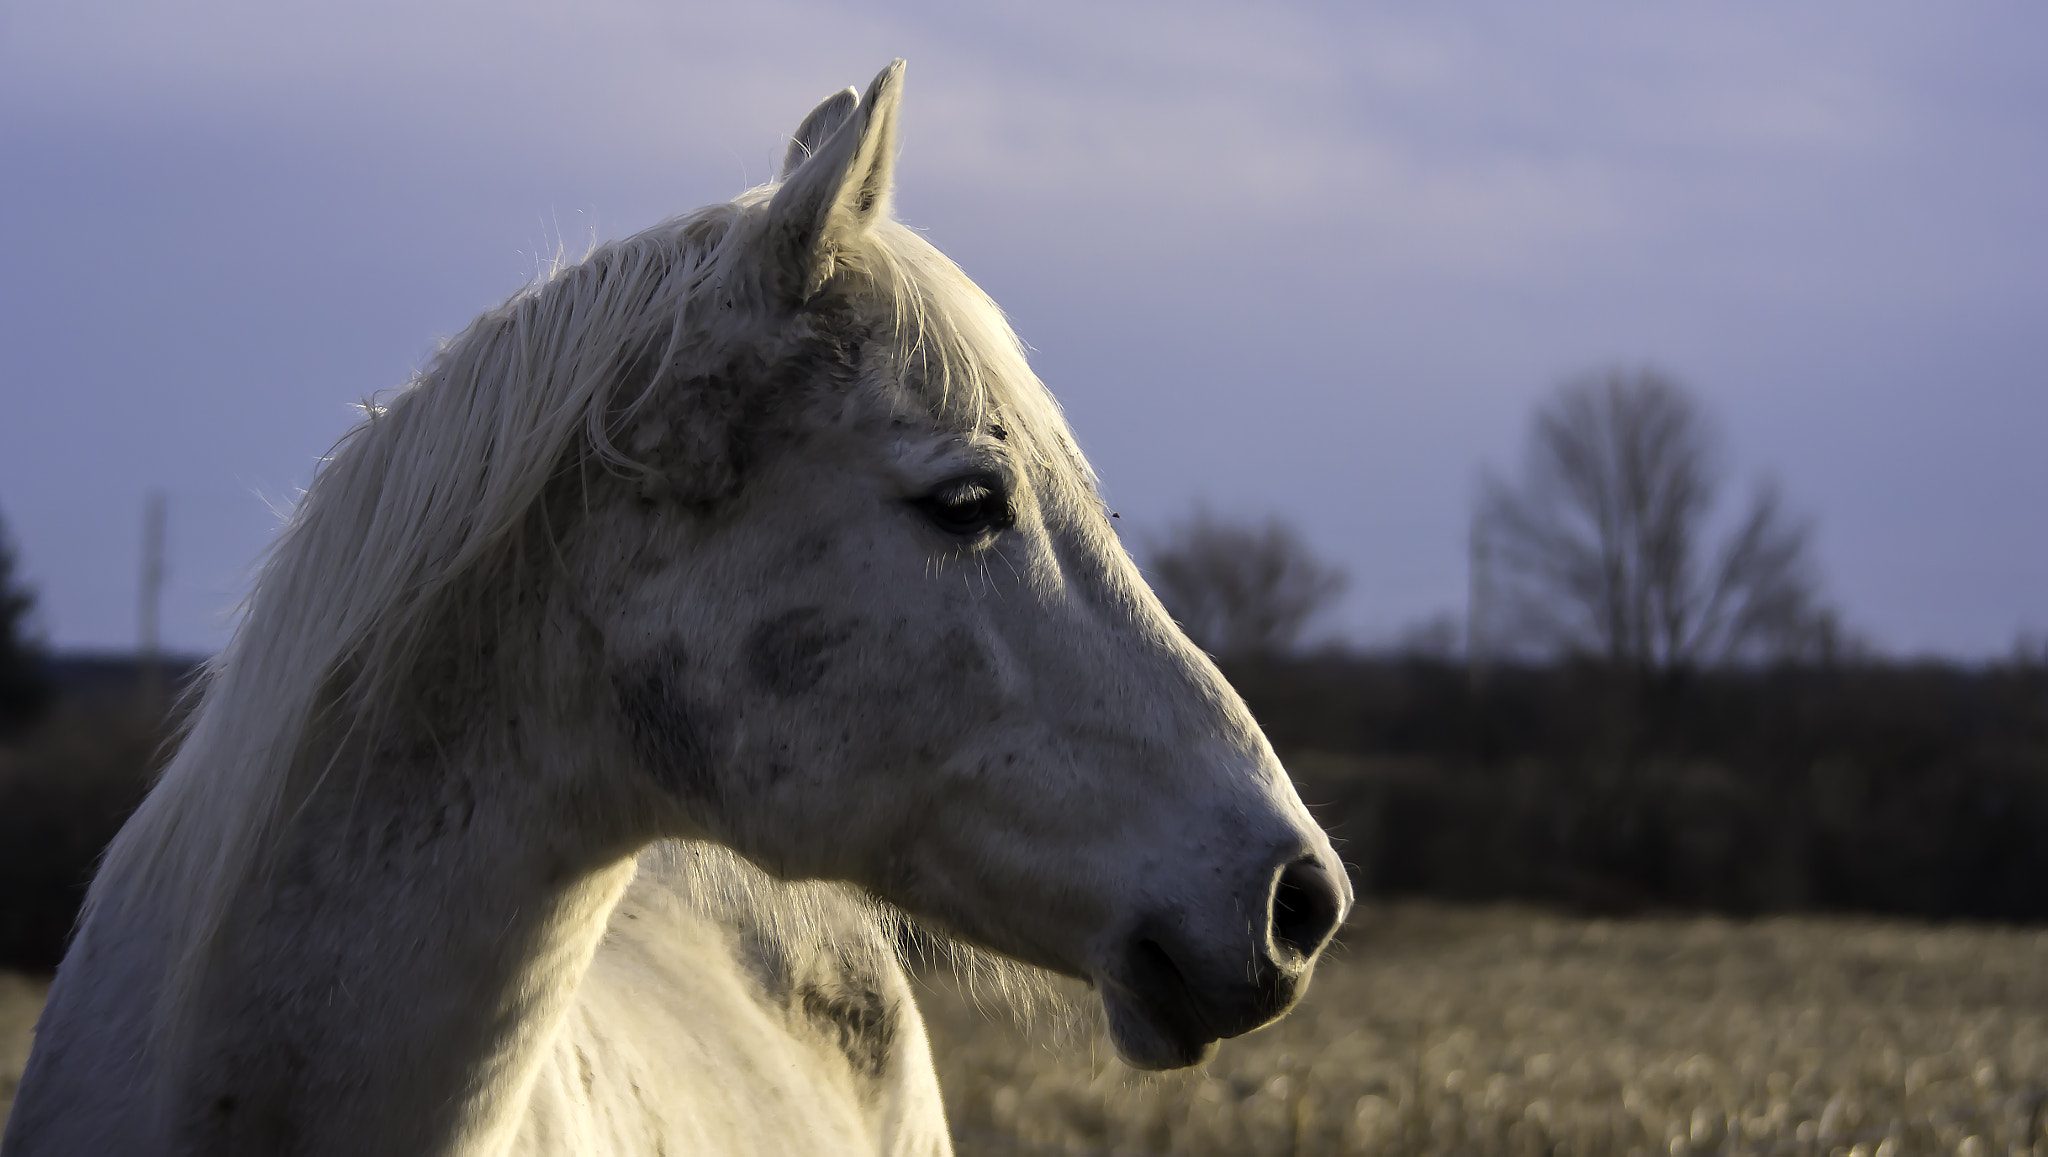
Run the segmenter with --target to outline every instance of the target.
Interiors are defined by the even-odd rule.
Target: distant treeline
[[[1623,677],[1597,664],[1495,668],[1481,680],[1451,661],[1337,655],[1229,662],[1225,672],[1245,696],[1368,893],[1481,901],[1516,899],[1619,914],[1654,907],[1750,912],[1821,909],[2026,921],[2048,918],[2048,662],[1979,666],[1878,663]],[[147,706],[148,682],[130,659],[52,661],[55,700],[38,723],[0,744],[0,967],[47,970],[57,963],[98,853],[141,799],[169,732]],[[194,665],[173,662],[163,681],[175,687]]]
[[[198,669],[198,659],[170,658],[149,669],[127,656],[45,657],[40,662],[40,697],[34,722],[0,732],[0,967],[45,972],[58,963],[99,854],[142,799],[171,732],[163,711],[167,690],[181,685]]]
[[[1471,900],[1520,899],[1619,913],[1654,906],[1749,912],[1820,909],[2030,921],[2048,919],[2048,670],[2040,661],[1978,667],[1935,663],[1804,666],[1628,675],[1597,664],[1497,668],[1477,679],[1459,663],[1338,656],[1229,663],[1226,672],[1248,701],[1367,890]]]

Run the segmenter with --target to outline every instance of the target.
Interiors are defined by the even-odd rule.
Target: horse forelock
[[[397,704],[425,647],[446,630],[447,611],[473,606],[464,585],[487,583],[518,555],[553,547],[531,539],[546,489],[570,465],[595,464],[620,475],[646,474],[655,467],[620,438],[666,380],[631,372],[653,350],[665,364],[744,344],[748,312],[730,308],[735,296],[761,284],[751,235],[772,188],[669,220],[562,267],[477,319],[388,401],[371,405],[322,466],[259,569],[233,637],[211,667],[180,747],[140,810],[112,844],[87,899],[87,916],[111,909],[147,919],[166,938],[167,976],[156,1004],[155,1044],[176,1055],[209,953],[244,882],[268,870],[279,824],[335,764],[305,748]],[[844,291],[888,321],[904,389],[939,422],[967,429],[993,428],[1062,483],[1092,492],[1093,478],[1049,392],[1037,381],[1002,313],[956,266],[909,228],[884,219],[839,258]],[[977,966],[1007,992],[1022,985],[1013,970]]]

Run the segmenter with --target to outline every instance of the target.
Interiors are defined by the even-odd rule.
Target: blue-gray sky
[[[167,641],[197,651],[219,646],[247,569],[361,397],[401,383],[443,337],[532,277],[544,262],[766,179],[787,133],[816,100],[903,55],[910,61],[897,206],[1008,308],[1132,530],[1156,529],[1200,499],[1233,514],[1283,513],[1354,578],[1337,629],[1366,641],[1463,604],[1465,525],[1480,469],[1514,462],[1529,408],[1563,376],[1598,365],[1654,363],[1678,375],[1720,416],[1741,480],[1768,471],[1815,524],[1829,592],[1888,651],[1991,655],[2048,617],[2048,9],[2029,3],[1106,4],[1045,0],[1000,11],[951,4],[663,3],[73,3],[0,7],[0,441],[0,505],[59,647],[131,646],[143,493],[160,486],[171,500]]]

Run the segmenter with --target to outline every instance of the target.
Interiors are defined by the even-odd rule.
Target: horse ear
[[[815,110],[800,129],[791,149],[792,159],[813,125],[827,134],[787,176],[769,204],[766,238],[769,259],[792,296],[800,303],[815,295],[836,271],[840,252],[886,212],[893,170],[895,126],[905,62],[899,59],[883,70],[871,84],[865,97],[849,108],[836,128],[825,129],[832,107],[848,94],[833,97]]]
[[[781,170],[780,179],[786,181],[825,143],[859,105],[859,93],[849,86],[824,100],[806,116],[791,138]]]

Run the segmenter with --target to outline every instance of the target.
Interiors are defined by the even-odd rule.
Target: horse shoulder
[[[612,917],[610,927],[534,1085],[517,1152],[786,1154],[867,1153],[924,1157],[951,1153],[924,1028],[904,973],[892,957],[767,942],[744,910],[711,911],[681,893],[674,878],[646,869]]]

